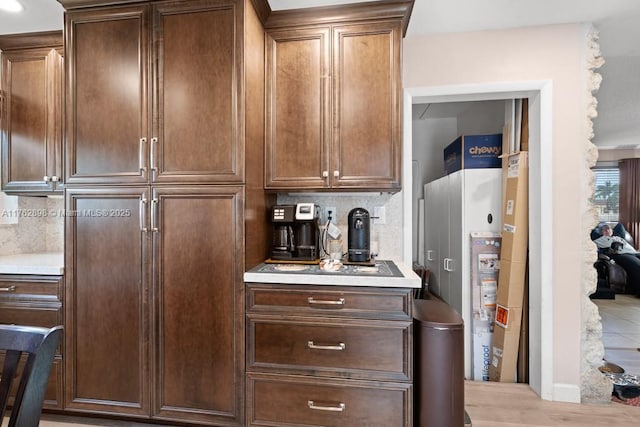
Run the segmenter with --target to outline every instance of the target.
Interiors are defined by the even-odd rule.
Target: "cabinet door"
[[[401,139],[401,59],[400,54],[401,30],[399,21],[338,26],[333,29],[334,125],[331,172],[332,186],[338,188],[374,188],[396,190],[400,189]]]
[[[66,228],[65,377],[65,409],[149,416],[149,361],[148,347],[149,337],[148,282],[148,238],[142,229],[145,225],[144,206],[142,202],[148,198],[148,188],[99,189],[66,189]]]
[[[67,47],[66,58],[67,68],[66,127],[66,180],[67,184],[82,183],[141,183],[147,181],[147,162],[149,143],[147,70],[149,61],[147,45],[148,35],[148,7],[143,5],[67,12],[65,26]]]
[[[326,188],[329,182],[329,144],[330,138],[329,95],[329,30],[325,28],[318,29],[296,29],[273,32],[267,35],[266,72],[267,89],[266,100],[266,174],[265,187],[273,189],[302,188]]]
[[[439,277],[440,273],[439,235],[438,213],[440,201],[436,190],[437,182],[431,182],[424,185],[425,213],[425,221],[424,226],[425,240],[425,267],[430,271],[428,290],[436,295],[440,295],[440,281]]]
[[[61,111],[62,65],[61,47],[57,49],[43,48],[16,50],[8,50],[2,53],[2,88],[5,97],[1,120],[2,124],[2,189],[8,193],[47,193],[56,189],[54,182],[60,180],[60,153],[62,141]]]
[[[208,187],[156,188],[153,193],[151,230],[154,230],[154,317],[155,321],[154,360],[154,387],[153,418],[166,420],[181,420],[205,424],[221,424],[241,423],[244,358],[243,252],[243,191],[241,187]]]
[[[437,195],[438,205],[437,214],[435,224],[438,235],[438,267],[439,289],[439,296],[446,302],[450,302],[450,275],[446,268],[448,263],[450,263],[449,229],[450,225],[448,176],[435,181],[435,190]]]
[[[470,271],[464,261],[469,261],[469,256],[463,256],[470,250],[467,242],[470,238],[469,233],[470,230],[464,227],[464,220],[465,216],[475,214],[464,209],[463,201],[465,197],[464,171],[460,171],[449,175],[449,187],[448,191],[449,197],[449,253],[448,257],[452,260],[449,264],[449,281],[450,290],[448,303],[466,320],[468,320],[468,314],[463,309],[463,300],[470,291],[468,287]],[[467,252],[462,252],[464,247]]]
[[[240,120],[242,108],[242,78],[241,67],[243,28],[241,2],[229,0],[199,0],[195,1],[170,2],[153,7],[154,61],[154,134],[151,140],[151,153],[150,158],[153,182],[242,182],[244,171],[244,137]]]

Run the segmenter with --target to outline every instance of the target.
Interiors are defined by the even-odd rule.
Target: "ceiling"
[[[534,1],[518,0],[416,0],[408,30],[408,36],[421,34],[436,33],[459,32],[578,22],[593,22],[601,33],[601,47],[604,56],[640,56],[640,24],[640,2],[636,0],[538,0]],[[21,15],[0,11],[0,34],[27,32],[61,29],[63,21],[63,9],[57,0],[18,0],[25,6]],[[309,7],[358,2],[365,0],[270,0],[271,9],[278,10],[299,7]]]

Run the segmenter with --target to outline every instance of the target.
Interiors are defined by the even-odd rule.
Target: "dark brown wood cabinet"
[[[98,0],[59,0],[66,8],[66,50],[68,54],[66,145],[66,287],[67,357],[65,376],[65,410],[171,424],[242,426],[244,422],[244,341],[245,331],[243,271],[264,259],[269,235],[266,212],[275,197],[265,194],[263,182],[264,124],[264,31],[255,0],[189,0],[165,1]],[[245,155],[256,163],[245,172]]]
[[[61,31],[7,35],[0,36],[0,47],[2,59],[2,87],[0,94],[1,107],[0,128],[2,151],[2,190],[9,194],[49,194],[62,192],[62,170],[61,166],[62,124],[63,41]]]
[[[17,275],[2,274],[0,278],[0,324],[19,324],[28,326],[51,327],[63,324],[63,276]],[[61,345],[56,353],[45,395],[44,409],[63,409],[63,345]],[[0,354],[0,366],[3,362],[5,354]]]
[[[390,16],[383,11],[368,20],[364,7],[351,6],[340,10],[345,12],[329,24],[320,11],[304,13],[281,14],[268,29],[266,47],[267,74],[265,188],[272,190],[372,190],[399,191],[401,168],[401,64],[402,14]],[[389,12],[397,12],[397,2]],[[291,24],[301,19],[301,24]]]
[[[66,344],[69,351],[67,368],[66,409],[130,415],[168,421],[192,422],[205,425],[231,424],[238,420],[241,404],[243,323],[235,320],[243,315],[242,252],[243,231],[242,225],[243,188],[222,186],[179,186],[158,188],[126,187],[96,189],[67,189],[67,212],[72,212],[67,221],[68,259],[67,293],[68,297]]]
[[[287,425],[334,426],[354,425],[387,427],[412,425],[412,343],[411,291],[407,289],[265,284],[247,284],[247,426],[283,426]]]
[[[200,0],[135,4],[100,8],[82,8],[69,11],[66,15],[68,57],[67,104],[66,179],[69,184],[170,183],[241,183],[244,178],[244,143],[240,111],[242,35],[243,21],[243,3],[235,0]]]

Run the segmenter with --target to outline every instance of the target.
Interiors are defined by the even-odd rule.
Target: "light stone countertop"
[[[63,275],[64,271],[64,256],[62,252],[45,252],[41,253],[31,253],[8,255],[0,256],[0,274],[45,275]]]
[[[335,274],[328,272],[319,273],[271,272],[261,272],[255,271],[259,266],[244,274],[244,281],[248,283],[267,283],[290,284],[317,285],[350,286],[385,287],[402,288],[421,288],[421,279],[413,270],[403,263],[397,261],[393,261],[400,271],[403,277],[377,276],[369,274],[357,275]],[[286,264],[286,260],[281,263]]]

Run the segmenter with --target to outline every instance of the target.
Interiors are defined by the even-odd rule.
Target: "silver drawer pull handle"
[[[0,292],[15,292],[16,288],[16,286],[14,285],[6,287],[0,287]]]
[[[322,406],[316,405],[314,401],[309,399],[308,404],[309,409],[316,410],[328,411],[337,412],[342,412],[345,410],[346,406],[344,403],[340,403],[334,406]]]
[[[307,345],[309,349],[326,350],[330,350],[341,351],[346,349],[346,347],[345,343],[341,342],[337,345],[318,345],[314,344],[314,341],[308,341]]]
[[[312,297],[308,297],[308,303],[312,305],[329,305],[333,306],[338,305],[345,305],[345,300],[344,298],[340,298],[337,300],[316,300]]]

